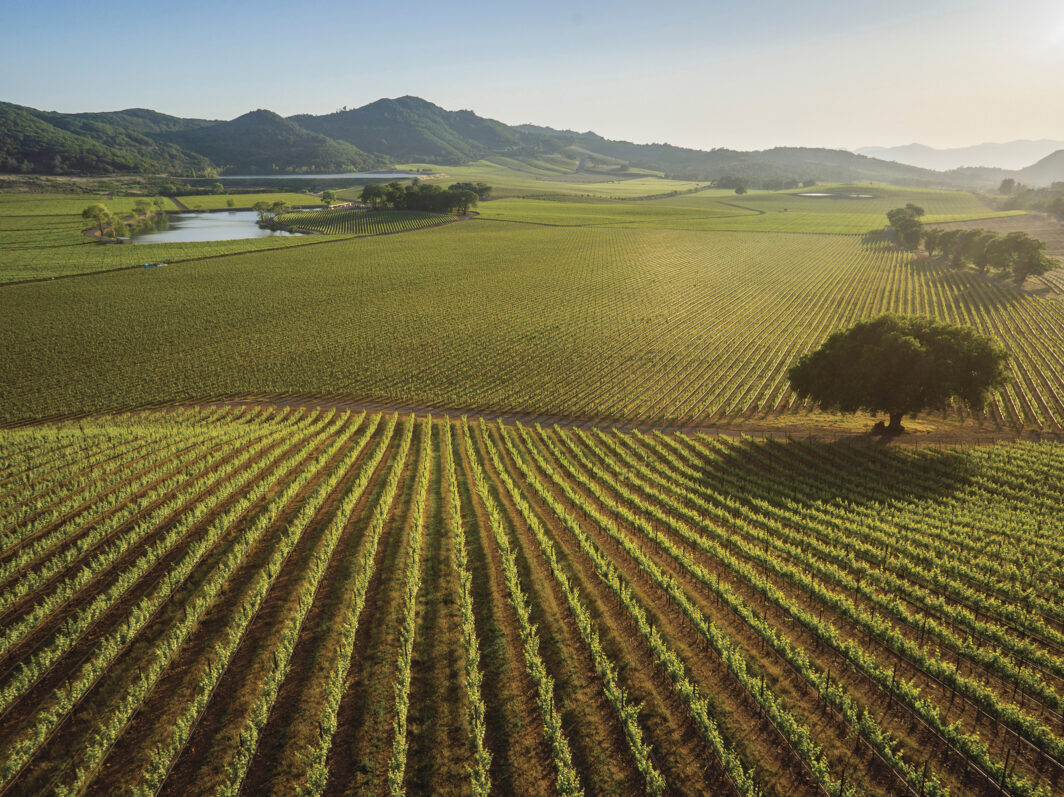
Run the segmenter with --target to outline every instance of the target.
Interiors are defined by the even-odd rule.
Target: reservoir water
[[[209,213],[183,213],[166,215],[169,223],[158,229],[132,233],[132,244],[152,244],[181,242],[214,241],[297,235],[286,231],[278,231],[260,228],[257,223],[259,215],[253,211],[225,211]]]

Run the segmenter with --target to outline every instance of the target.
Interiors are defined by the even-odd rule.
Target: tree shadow
[[[973,306],[990,307],[1005,307],[1021,301],[1029,295],[1008,281],[989,275],[971,274],[972,279],[985,280],[989,288],[971,283],[954,293],[954,298],[968,303]]]
[[[1027,284],[1035,289],[1026,291],[1017,287],[1008,277],[992,272],[980,272],[969,266],[955,267],[940,256],[921,256],[910,261],[908,265],[913,274],[929,284],[933,284],[950,293],[955,300],[963,301],[971,306],[990,307],[1005,307],[1016,303],[1031,295],[1050,292],[1048,288],[1040,285],[1035,287],[1030,279]]]
[[[869,248],[875,247],[894,246],[894,235],[888,230],[884,228],[879,228],[867,232],[862,235],[861,240],[862,246]]]
[[[862,437],[831,442],[798,440],[748,440],[720,448],[700,461],[701,481],[713,489],[727,488],[728,493],[741,501],[762,500],[770,503],[791,502],[804,506],[834,504],[867,505],[934,501],[962,491],[979,471],[981,465],[962,450],[889,445],[889,438]]]

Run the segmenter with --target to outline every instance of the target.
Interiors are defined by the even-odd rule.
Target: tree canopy
[[[488,199],[492,190],[492,186],[483,182],[459,182],[449,186],[447,190],[454,191],[469,191],[475,193],[478,199],[482,201]]]
[[[981,273],[993,269],[1004,275],[1010,275],[1019,286],[1030,276],[1038,276],[1058,266],[1057,261],[1047,255],[1045,242],[1022,231],[1013,231],[1003,236],[980,228],[946,230],[930,229],[924,234],[924,245],[929,255],[934,255],[936,251],[949,260],[952,267],[961,268],[971,262]]]
[[[98,227],[99,232],[102,237],[105,225],[110,223],[112,219],[111,213],[103,204],[95,203],[85,208],[81,214],[83,219],[94,222]]]
[[[919,246],[923,236],[923,223],[919,220],[925,213],[923,208],[910,203],[902,208],[897,208],[887,212],[889,224],[895,229],[899,243],[909,249],[915,249]]]
[[[470,207],[475,206],[480,196],[488,196],[492,187],[482,183],[475,184],[476,191],[455,187],[473,184],[456,184],[446,190],[437,185],[417,182],[404,188],[399,182],[394,181],[385,185],[379,184],[367,184],[360,195],[360,200],[370,204],[375,208],[389,208],[399,210],[414,210],[447,213],[455,211],[466,213]]]
[[[897,316],[888,314],[832,334],[819,349],[801,357],[787,374],[792,388],[802,399],[810,399],[822,409],[847,413],[863,411],[888,414],[891,423],[885,429],[893,433],[902,432],[901,417],[929,410],[946,410],[955,399],[973,409],[981,409],[989,392],[1005,384],[1007,355],[996,343],[969,327],[958,327],[929,318]]]

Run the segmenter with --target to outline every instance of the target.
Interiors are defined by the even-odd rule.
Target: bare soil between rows
[[[763,439],[798,439],[822,442],[846,442],[878,446],[961,445],[991,445],[999,442],[1042,441],[1064,442],[1064,434],[1037,430],[1001,426],[989,421],[982,423],[963,423],[926,417],[906,422],[906,431],[897,437],[872,434],[873,418],[853,420],[835,425],[825,415],[821,418],[799,414],[760,417],[733,423],[688,424],[678,425],[648,423],[616,419],[521,412],[483,408],[454,407],[393,401],[362,400],[358,398],[302,395],[276,395],[269,396],[231,397],[158,405],[138,411],[148,412],[172,409],[261,406],[276,408],[318,408],[357,412],[382,412],[421,417],[463,417],[507,424],[558,426],[568,428],[720,435],[735,437],[745,436]]]

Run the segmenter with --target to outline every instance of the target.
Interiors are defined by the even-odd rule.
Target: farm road
[[[792,438],[825,442],[845,442],[884,445],[988,445],[999,442],[1030,441],[1064,441],[1064,435],[998,427],[952,426],[947,429],[909,432],[897,438],[873,435],[868,431],[833,429],[811,422],[802,423],[802,415],[796,415],[792,424],[757,419],[741,424],[676,425],[639,423],[605,418],[579,418],[561,415],[526,413],[478,408],[463,408],[382,401],[366,401],[353,398],[294,395],[290,396],[259,396],[183,402],[152,408],[157,409],[205,406],[236,407],[254,405],[282,408],[293,407],[322,407],[354,412],[395,412],[406,415],[460,418],[464,416],[509,424],[556,426],[568,428],[719,435],[737,437],[742,435],[764,439],[783,439]]]

